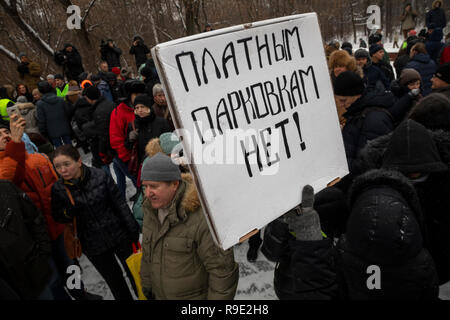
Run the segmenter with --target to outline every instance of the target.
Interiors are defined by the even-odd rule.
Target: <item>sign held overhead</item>
[[[164,43],[153,48],[152,53],[165,89],[171,113],[183,143],[184,153],[188,160],[213,237],[222,248],[227,249],[239,242],[246,234],[263,227],[296,206],[301,203],[301,191],[304,185],[311,184],[318,193],[331,182],[349,173],[330,79],[317,17],[315,13],[280,18],[208,32]]]

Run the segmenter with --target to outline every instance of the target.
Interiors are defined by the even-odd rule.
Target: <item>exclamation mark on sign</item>
[[[301,143],[300,145],[303,152],[304,151],[306,150],[306,146],[305,142],[303,142],[302,134],[301,134],[299,118],[298,112],[295,112],[293,115],[294,120],[296,124],[298,131]]]

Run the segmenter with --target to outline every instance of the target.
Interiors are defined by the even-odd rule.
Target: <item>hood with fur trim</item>
[[[349,200],[351,208],[351,213],[347,223],[346,237],[348,246],[351,252],[372,263],[381,263],[385,265],[395,265],[402,264],[416,257],[423,248],[424,221],[418,196],[412,184],[399,172],[383,170],[372,170],[356,179],[349,191]]]
[[[443,4],[443,1],[439,0],[435,0],[432,4],[432,9],[434,9],[438,7],[438,5],[437,7],[438,3],[440,4],[440,8],[442,8]]]

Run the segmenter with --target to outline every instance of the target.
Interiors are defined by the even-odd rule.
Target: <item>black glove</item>
[[[303,189],[302,194],[302,203],[299,209],[293,210],[286,214],[285,220],[288,224],[291,231],[295,233],[297,240],[310,241],[322,240],[323,239],[321,231],[320,219],[318,213],[313,209],[314,201],[314,189],[310,185],[306,185]]]
[[[143,287],[142,289],[143,293],[148,300],[155,300],[155,296],[154,296],[151,288],[149,288]]]
[[[22,74],[29,74],[30,72],[28,66],[24,64],[20,64],[17,68],[18,72]]]

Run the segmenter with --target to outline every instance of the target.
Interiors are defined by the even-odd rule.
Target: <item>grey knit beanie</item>
[[[159,152],[152,157],[145,160],[141,170],[141,181],[166,181],[166,182],[182,180],[181,176],[181,172],[178,166],[173,163],[170,157]]]

